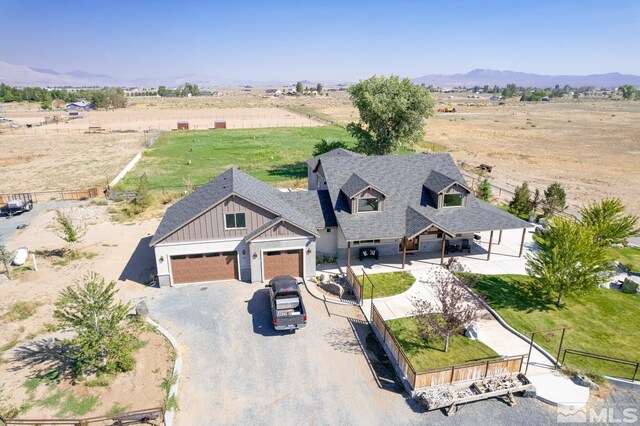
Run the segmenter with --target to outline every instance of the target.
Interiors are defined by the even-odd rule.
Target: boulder
[[[465,337],[466,337],[472,340],[477,340],[479,337],[479,329],[477,325],[473,324],[472,323],[465,331]]]
[[[594,382],[588,377],[584,375],[576,374],[572,379],[574,383],[580,386],[587,387],[594,390],[599,390],[599,385]]]
[[[640,277],[636,276],[630,275],[624,281],[622,285],[622,292],[630,294],[640,294]]]
[[[328,292],[333,295],[340,297],[344,291],[342,287],[336,283],[321,283],[320,286],[323,290]]]

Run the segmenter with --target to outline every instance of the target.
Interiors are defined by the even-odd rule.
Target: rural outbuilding
[[[177,129],[180,130],[189,130],[189,122],[187,121],[178,121],[177,125]]]

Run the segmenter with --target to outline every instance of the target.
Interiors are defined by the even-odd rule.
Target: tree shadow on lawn
[[[290,179],[302,179],[307,178],[308,174],[307,169],[307,164],[304,162],[299,162],[295,163],[287,164],[272,168],[267,171],[270,176],[275,176]]]
[[[532,280],[518,281],[511,279],[506,279],[499,276],[494,276],[490,277],[483,277],[481,281],[477,283],[476,288],[484,299],[487,301],[492,308],[497,309],[505,308],[530,313],[538,311],[544,312],[556,310],[562,308],[555,305],[555,301],[552,295],[539,286]]]
[[[40,371],[35,375],[38,376],[55,371],[59,373],[59,377],[71,378],[71,359],[70,348],[61,340],[54,338],[46,338],[25,343],[17,347],[14,351],[12,359],[17,365],[10,368],[9,371],[18,371],[27,368],[36,368]]]

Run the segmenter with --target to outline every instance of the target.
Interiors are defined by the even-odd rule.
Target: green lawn
[[[367,274],[375,286],[374,293],[374,297],[378,298],[396,295],[408,290],[417,279],[412,274],[403,271],[403,272],[382,273],[376,274]],[[371,285],[365,278],[364,285],[364,299],[368,299],[371,298]],[[358,278],[362,278],[361,274]]]
[[[559,308],[555,304],[555,295],[547,296],[536,290],[530,277],[519,275],[488,275],[481,278],[475,289],[480,292],[506,322],[521,332],[567,326],[573,329],[567,330],[563,347],[634,361],[640,361],[640,297],[606,289],[598,289],[591,293],[575,296],[564,297],[564,306]],[[568,366],[599,374],[626,377],[632,377],[634,368],[574,355],[567,355],[566,362]],[[560,332],[537,335],[536,342],[556,356],[560,341]]]
[[[292,185],[305,183],[301,186],[306,186],[307,168],[305,161],[311,157],[314,145],[323,138],[332,138],[341,140],[352,146],[355,141],[346,130],[336,126],[325,126],[321,127],[252,129],[168,132],[162,135],[151,148],[145,151],[141,160],[136,166],[122,181],[121,187],[135,189],[139,177],[143,172],[147,172],[149,188],[172,187],[184,187],[184,179],[190,179],[193,184],[197,185],[205,183],[230,167],[234,166],[265,182],[275,185]]]
[[[409,317],[386,321],[386,323],[408,357],[411,363],[417,371],[454,365],[473,361],[477,361],[499,356],[499,355],[483,343],[477,340],[472,340],[460,335],[453,336],[450,340],[448,353],[444,353],[444,340],[440,339],[433,341],[428,341],[418,335],[418,324],[415,317]]]
[[[620,262],[630,269],[632,272],[640,273],[640,248],[623,247],[625,248],[607,248],[607,254],[610,260],[615,260]]]

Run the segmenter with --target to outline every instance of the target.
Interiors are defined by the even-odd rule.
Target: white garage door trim
[[[302,263],[303,279],[306,275],[306,263],[305,259],[306,253],[306,246],[293,246],[289,247],[274,248],[264,249],[260,249],[261,269],[261,279],[264,283],[265,279],[264,264],[264,253],[267,252],[281,251],[296,250],[302,250]]]

